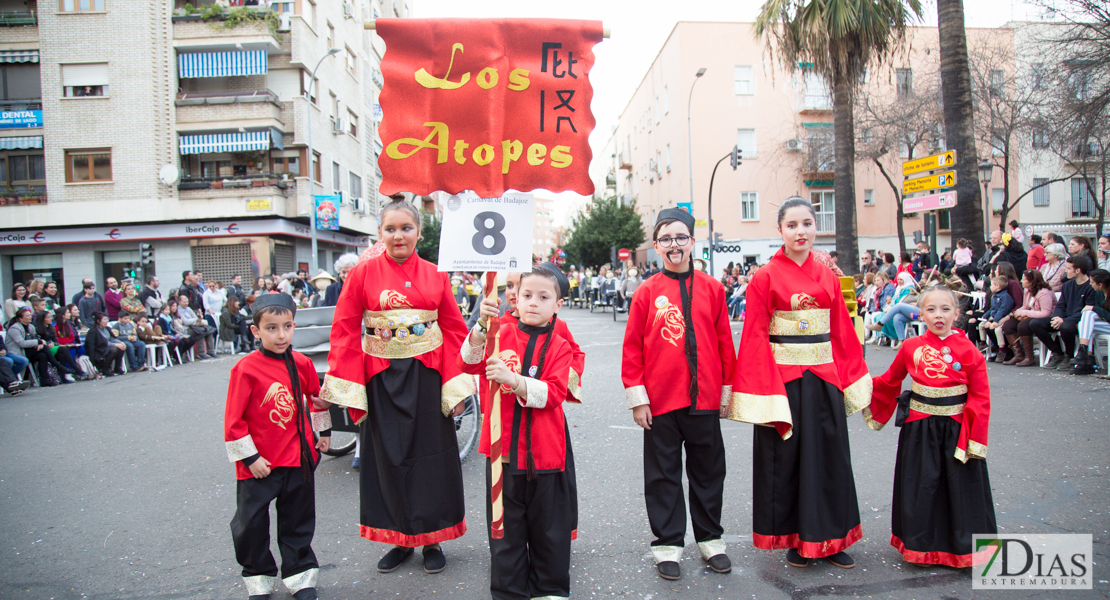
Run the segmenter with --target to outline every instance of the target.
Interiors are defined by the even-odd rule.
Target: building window
[[[328,49],[336,47],[334,42],[335,36],[335,28],[329,21],[327,24],[327,36],[326,41]]]
[[[1033,132],[1033,149],[1044,149],[1049,147],[1049,137],[1047,131],[1043,130],[1038,130]]]
[[[1004,71],[997,69],[992,69],[990,72],[989,90],[991,97],[1001,98],[1005,98],[1005,76]]]
[[[288,174],[291,176],[296,177],[300,175],[299,160],[295,155],[290,157],[276,157],[272,158],[272,171],[276,174]]]
[[[305,19],[309,27],[315,30],[317,25],[316,19],[317,9],[316,2],[312,0],[308,0],[305,2],[306,10]]]
[[[340,180],[341,178],[341,169],[339,163],[333,162],[332,168],[333,184],[332,189],[338,191],[342,189]]]
[[[1091,72],[1086,69],[1078,69],[1073,71],[1069,74],[1068,81],[1069,90],[1074,99],[1081,101],[1087,101],[1091,98],[1092,76]]]
[[[350,48],[345,46],[346,67],[353,76],[357,70],[357,55]]]
[[[661,115],[660,104],[660,98],[656,95],[655,102],[655,123],[658,124],[660,123]]]
[[[104,0],[61,0],[60,8],[61,12],[89,12],[104,11]]]
[[[811,202],[814,206],[816,219],[816,228],[818,233],[835,233],[835,215],[834,190],[811,191]]]
[[[352,112],[348,110],[348,133],[353,136],[357,137],[358,133],[358,116]]]
[[[992,188],[992,213],[995,215],[1000,215],[1006,196],[1004,188]]]
[[[1006,153],[1005,143],[1002,137],[998,135],[992,135],[991,142],[991,151],[993,156],[1004,156]]]
[[[319,79],[312,80],[310,71],[304,70],[302,71],[301,86],[301,95],[306,96],[311,92],[309,100],[312,104],[316,104],[319,87]]]
[[[864,189],[864,206],[874,206],[874,189]]]
[[[951,230],[951,209],[946,209],[937,211],[937,226],[938,230]]]
[[[667,173],[671,171],[671,151],[670,146],[668,143],[665,147],[666,169]]]
[[[337,95],[333,92],[329,91],[330,99],[330,107],[331,111],[330,115],[333,120],[339,118],[339,101]]]
[[[741,208],[742,216],[741,214],[742,221],[759,221],[758,204],[758,192],[742,192],[740,195]]]
[[[669,100],[668,89],[665,84],[663,87],[663,108],[664,114],[669,113]]]
[[[1030,78],[1031,80],[1031,88],[1034,90],[1040,90],[1045,88],[1046,72],[1044,63],[1036,63],[1031,66]]]
[[[807,70],[804,75],[805,87],[805,91],[804,108],[811,110],[832,110],[832,97],[827,83],[824,78],[811,70]]]
[[[109,92],[108,79],[108,63],[87,63],[83,64],[65,64],[61,65],[62,84],[65,97],[90,97],[107,96]]]
[[[1091,193],[1091,189],[1096,185],[1088,185],[1098,183],[1084,178],[1074,178],[1071,180],[1072,188],[1072,201],[1071,218],[1090,218],[1094,216],[1094,200]]]
[[[655,159],[656,173],[661,180],[662,174],[662,155],[661,151],[657,151],[656,160]]]
[[[40,149],[36,154],[28,154],[24,151],[0,152],[0,186],[10,190],[17,194],[34,193],[45,193],[46,190],[44,156]]]
[[[322,184],[322,177],[321,156],[320,152],[313,151],[313,169],[312,167],[314,181]]]
[[[1050,186],[1047,185],[1048,179],[1046,178],[1034,178],[1033,181],[1034,190],[1033,195],[1033,202],[1034,206],[1050,206]]]
[[[755,89],[753,67],[749,65],[739,65],[734,67],[734,94],[739,95],[754,95]]]
[[[832,171],[835,167],[835,140],[834,129],[830,127],[813,127],[807,129],[807,147],[806,170],[811,172],[824,171]]]
[[[203,177],[233,177],[234,171],[231,160],[221,160],[203,161],[200,161],[200,175]]]
[[[362,198],[362,182],[361,177],[352,172],[353,173],[349,173],[349,191],[351,198]]]
[[[896,84],[898,97],[903,98],[911,96],[913,93],[913,76],[912,69],[906,68],[896,69]]]
[[[110,149],[95,149],[93,150],[66,150],[66,182],[70,183],[77,182],[112,181],[111,162],[111,154]]]
[[[756,133],[755,129],[738,129],[737,145],[741,152],[741,157],[745,159],[752,159],[757,157],[757,152]]]
[[[873,141],[873,132],[871,128],[863,128],[861,132],[861,143],[867,145],[871,144]]]

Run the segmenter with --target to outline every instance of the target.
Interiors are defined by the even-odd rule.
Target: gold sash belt
[[[443,344],[443,335],[438,323],[438,310],[394,309],[385,311],[364,311],[364,324],[367,328],[363,335],[363,351],[372,356],[387,359],[414,357],[436,349]]]

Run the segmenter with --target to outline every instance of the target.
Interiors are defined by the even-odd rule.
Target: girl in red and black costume
[[[568,379],[574,354],[569,342],[554,332],[557,311],[569,289],[569,281],[555,265],[546,262],[520,277],[518,318],[504,319],[498,331],[497,355],[486,358],[485,349],[490,343],[485,334],[488,319],[499,312],[495,299],[483,300],[479,321],[462,348],[458,363],[464,372],[481,375],[480,390],[484,417],[479,452],[491,455],[491,416],[494,398],[489,396],[490,381],[501,384],[501,409],[503,461],[502,487],[504,538],[489,537],[491,556],[491,594],[494,600],[526,600],[536,598],[567,598],[570,594],[570,563],[572,530],[576,507],[572,449],[562,405],[568,397]],[[492,522],[492,503],[487,493],[487,520]],[[492,476],[487,466],[487,481]]]
[[[785,244],[752,279],[747,290],[747,312],[734,379],[731,403],[722,413],[729,419],[756,424],[753,455],[753,543],[758,549],[788,549],[787,563],[804,568],[812,559],[824,558],[840,568],[853,568],[854,560],[844,551],[861,538],[860,518],[850,456],[847,418],[868,404],[872,388],[859,339],[849,316],[837,276],[810,253],[816,234],[815,215],[810,202],[795,196],[783,202],[778,213],[778,228]]]
[[[422,219],[411,203],[397,199],[382,208],[380,234],[386,252],[359,263],[349,273],[336,306],[330,340],[329,365],[321,396],[322,400],[348,407],[351,417],[361,424],[361,537],[396,546],[377,563],[379,572],[391,572],[414,553],[415,546],[423,546],[424,570],[436,574],[444,569],[447,561],[438,543],[462,536],[466,530],[461,468],[452,413],[461,412],[463,399],[476,392],[474,377],[461,373],[455,361],[467,332],[447,276],[414,253]]]
[[[683,449],[686,453],[686,473],[689,481],[690,515],[699,552],[711,569],[724,574],[732,569],[722,537],[723,487],[726,469],[720,418],[721,405],[732,394],[728,382],[736,357],[728,320],[726,294],[720,282],[692,266],[694,218],[681,208],[661,210],[653,233],[655,250],[664,257],[664,270],[646,280],[634,294],[623,344],[622,379],[634,421],[644,429],[644,488],[649,524],[656,539],[650,544],[660,576],[673,581],[682,575],[679,563],[685,542],[686,516],[682,487]]]
[[[891,543],[908,562],[925,565],[939,564],[960,569],[973,566],[972,535],[998,533],[986,462],[991,392],[984,357],[959,329],[951,328],[960,311],[957,298],[949,288],[937,287],[923,291],[919,303],[928,332],[904,342],[888,371],[875,380],[871,405],[862,412],[871,429],[880,430],[898,410],[894,423],[901,428],[895,467]],[[902,392],[902,383],[908,375],[912,380],[912,389]]]

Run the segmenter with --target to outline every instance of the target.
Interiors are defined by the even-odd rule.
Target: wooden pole
[[[374,19],[364,21],[364,29],[371,30],[376,29],[376,23]],[[609,39],[611,31],[610,28],[603,27],[603,39]]]
[[[502,455],[503,451],[502,444],[501,387],[495,382],[489,382],[490,390],[488,397],[492,398],[490,417],[490,450],[491,484],[491,538],[501,540],[504,536],[504,522],[502,490],[503,486]],[[499,353],[499,317],[492,317],[489,321],[486,340],[486,359]],[[487,298],[497,299],[497,274],[493,272],[486,272],[486,284]]]

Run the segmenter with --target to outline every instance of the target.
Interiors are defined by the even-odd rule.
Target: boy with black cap
[[[229,460],[237,466],[237,509],[231,525],[236,555],[250,599],[267,600],[278,584],[278,569],[269,548],[269,504],[276,500],[279,545],[282,559],[282,581],[297,600],[316,600],[317,561],[311,547],[315,523],[314,469],[319,459],[318,452],[329,448],[331,423],[328,409],[317,410],[311,402],[319,393],[319,381],[311,359],[291,349],[296,307],[290,295],[275,293],[261,295],[253,304],[252,334],[263,343],[261,349],[240,359],[231,372],[225,412],[225,442]],[[319,443],[314,440],[313,431],[319,431]]]
[[[699,552],[712,570],[722,573],[731,571],[731,563],[725,552],[721,522],[725,460],[719,415],[732,393],[729,383],[736,357],[728,320],[726,294],[720,282],[692,267],[694,218],[681,209],[661,210],[654,231],[654,247],[665,263],[661,275],[645,280],[633,296],[623,345],[622,377],[634,421],[644,429],[644,484],[649,523],[656,538],[651,544],[660,576],[672,580],[680,578],[679,560],[683,551],[686,520],[682,488],[682,451],[685,446],[691,520]]]
[[[484,418],[479,452],[488,455],[502,454],[503,470],[500,490],[503,506],[503,537],[491,537],[491,595],[494,600],[517,600],[535,598],[567,598],[570,594],[570,558],[576,505],[572,450],[562,404],[568,397],[568,382],[574,352],[567,340],[554,331],[555,316],[570,285],[564,274],[552,264],[545,263],[520,276],[516,305],[517,319],[505,319],[497,333],[497,356],[485,357],[487,320],[499,314],[498,302],[489,298],[480,303],[480,319],[461,347],[459,362],[462,372],[481,375],[480,388]],[[501,384],[500,441],[491,430],[492,401],[490,384]],[[494,517],[492,502],[487,494],[487,520],[492,525]]]

